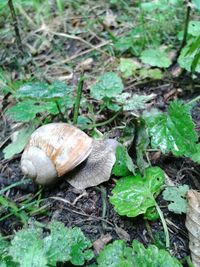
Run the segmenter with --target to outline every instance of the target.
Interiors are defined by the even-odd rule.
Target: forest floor
[[[63,16],[55,15],[50,19],[38,16],[33,10],[18,8],[19,27],[24,51],[28,51],[21,55],[15,44],[15,36],[10,17],[2,16],[0,20],[0,26],[5,32],[0,36],[2,48],[0,52],[1,66],[13,82],[33,79],[51,82],[59,79],[76,88],[78,80],[83,69],[86,77],[83,93],[88,102],[97,105],[89,96],[89,90],[96,77],[107,71],[117,71],[118,61],[111,51],[104,49],[110,41],[102,36],[108,34],[108,27],[119,35],[131,25],[114,25],[110,28],[102,23],[97,24],[96,30],[88,24],[89,18],[91,22],[98,17],[106,16],[106,10],[109,6],[103,7],[99,5],[91,7],[86,5],[82,16],[80,9],[67,8]],[[161,221],[149,222],[145,221],[142,216],[131,218],[119,216],[109,202],[109,197],[117,179],[112,177],[109,181],[99,186],[89,188],[84,191],[77,190],[68,184],[67,180],[63,180],[52,188],[42,188],[31,182],[24,184],[20,184],[6,191],[6,196],[20,207],[20,203],[25,203],[25,201],[42,199],[41,203],[31,211],[26,210],[30,217],[29,224],[35,221],[45,223],[55,220],[61,221],[68,227],[78,226],[94,242],[99,239],[112,240],[123,239],[129,243],[134,239],[141,241],[144,245],[154,243],[164,247],[163,232]],[[149,102],[149,107],[155,107],[163,111],[167,110],[169,101],[176,99],[191,100],[197,95],[199,84],[194,82],[185,71],[177,77],[169,76],[173,69],[169,69],[161,80],[139,80],[134,77],[123,80],[124,84],[124,92],[128,92],[140,94],[155,94],[155,98]],[[15,130],[16,124],[5,116],[4,111],[16,101],[9,93],[5,95],[0,95],[1,99],[0,144],[1,149],[0,156],[0,189],[22,180],[23,176],[20,167],[20,154],[8,159],[4,159],[2,150],[11,141],[10,137]],[[148,156],[152,165],[160,166],[174,184],[188,184],[190,188],[200,190],[200,166],[187,158],[177,158],[171,154],[162,155],[159,151],[149,151]],[[170,252],[180,260],[189,255],[188,240],[188,235],[185,225],[185,215],[176,215],[168,210],[166,201],[160,196],[156,199],[164,215],[170,235]],[[6,217],[0,220],[0,232],[4,235],[11,235],[23,226],[19,216],[0,208],[1,218]],[[113,138],[119,138],[122,134],[120,128],[131,118],[124,116],[119,116],[111,124],[97,128],[101,133]],[[200,131],[200,105],[196,105],[192,111],[192,115],[195,122],[197,131]],[[95,118],[97,122],[109,119],[115,113],[106,110]],[[75,38],[75,32],[81,32],[81,37]],[[83,108],[82,113],[87,116],[88,110]],[[115,9],[115,13],[121,11]],[[134,161],[134,156],[130,155]],[[116,23],[115,19],[110,17]]]

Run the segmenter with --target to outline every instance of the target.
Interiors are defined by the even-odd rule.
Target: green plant
[[[163,153],[167,153],[172,152],[176,156],[183,156],[190,157],[198,162],[199,162],[198,153],[199,145],[197,144],[198,138],[197,132],[195,130],[195,126],[192,120],[190,113],[191,108],[189,105],[185,105],[179,101],[172,101],[169,106],[167,114],[154,109],[150,112],[144,112],[143,117],[147,125],[147,129],[150,137],[151,137],[151,144],[152,148],[159,148]]]
[[[62,263],[70,261],[73,264],[79,266],[84,265],[85,261],[88,261],[93,258],[93,253],[90,248],[92,245],[90,241],[86,238],[79,228],[67,228],[61,223],[56,221],[51,223],[47,227],[48,232],[43,232],[41,228],[31,228],[23,229],[17,232],[14,236],[11,242],[6,242],[1,235],[0,238],[0,257],[2,266],[19,266],[23,267],[28,266],[42,267],[49,266],[56,266],[57,261]],[[12,262],[12,265],[7,265],[8,263]]]
[[[182,267],[181,263],[174,257],[173,257],[166,251],[162,249],[158,249],[155,245],[151,245],[146,248],[139,242],[134,239],[131,247],[127,247],[124,241],[118,240],[110,244],[105,247],[102,252],[101,251],[97,258],[98,267],[102,267],[106,266],[113,267],[133,267],[131,266],[140,267],[153,267],[157,266],[162,267]]]

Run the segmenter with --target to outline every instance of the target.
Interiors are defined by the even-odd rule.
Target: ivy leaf
[[[132,256],[132,249],[126,246],[125,242],[121,240],[116,240],[111,244],[107,245],[100,253],[97,258],[98,267],[103,267],[107,266],[112,267],[132,267],[134,262],[134,260]]]
[[[92,244],[90,240],[86,238],[80,228],[76,227],[72,229],[71,228],[69,235],[70,244],[71,250],[70,255],[71,259],[70,260],[72,264],[77,265],[84,265],[85,261],[87,261],[91,260],[94,256],[94,255],[91,249],[88,248],[91,248]]]
[[[70,256],[70,249],[69,230],[62,223],[58,222],[54,222],[49,225],[50,232],[51,231],[50,235],[44,238],[44,245],[45,253],[48,258],[48,263],[53,266],[56,266],[57,261],[58,262],[62,262],[69,261],[71,257]]]
[[[109,98],[114,97],[122,92],[124,87],[121,79],[118,75],[113,72],[108,72],[99,77],[98,81],[91,87],[91,96],[95,99],[99,100],[105,98],[103,97],[107,97]]]
[[[117,146],[116,151],[116,161],[113,167],[112,172],[115,176],[126,176],[132,173],[135,173],[135,167],[132,161],[132,160],[129,155],[127,149],[121,144]]]
[[[147,112],[143,113],[143,117],[145,120],[148,126],[149,135],[151,136],[151,144],[153,148],[159,148],[163,153],[167,153],[170,151],[176,156],[182,156],[190,152],[191,153],[196,151],[196,146],[195,142],[197,141],[198,137],[196,131],[195,133],[194,124],[192,120],[188,106],[185,105],[179,101],[171,101],[168,111],[168,115],[154,110],[151,112]]]
[[[146,64],[157,67],[166,68],[170,66],[171,65],[171,61],[165,52],[161,51],[158,49],[145,49],[141,54],[141,61]]]
[[[20,267],[25,267],[29,266],[36,267],[46,267],[47,265],[47,260],[44,253],[43,246],[43,241],[40,237],[41,233],[42,232],[37,229],[27,229],[19,231],[15,234],[14,238],[11,242],[11,245],[9,251],[10,256],[12,256],[14,260],[20,264]]]
[[[160,192],[161,187],[164,182],[164,172],[158,167],[148,167],[144,172],[144,178],[139,174],[132,176],[124,177],[117,181],[115,188],[111,191],[113,195],[110,197],[110,201],[114,206],[115,210],[121,215],[125,215],[129,217],[135,217],[141,214],[145,213],[148,208],[154,206],[155,204],[154,194]]]
[[[4,157],[5,159],[9,159],[16,154],[21,153],[25,146],[30,136],[34,130],[35,128],[33,124],[32,126],[23,128],[18,132],[16,140],[15,140],[10,144],[4,148],[3,153],[4,153]]]
[[[124,78],[127,78],[132,76],[137,69],[141,67],[139,63],[130,58],[120,58],[120,62],[119,69],[122,73]]]
[[[33,100],[29,99],[30,100],[25,100],[21,102],[18,103],[10,108],[6,111],[6,115],[10,117],[12,120],[17,121],[24,122],[28,122],[34,119],[38,113],[44,112],[46,111],[52,114],[58,114],[58,110],[56,105],[54,102],[42,103],[38,103]]]
[[[133,240],[132,245],[133,249],[132,253],[133,257],[135,260],[135,265],[131,265],[133,266],[156,267],[154,266],[165,267],[182,267],[182,265],[176,258],[171,256],[168,252],[162,249],[158,249],[155,245],[149,245],[147,249],[141,243],[136,240]]]
[[[172,187],[167,187],[163,192],[163,198],[166,200],[172,202],[168,205],[168,209],[173,212],[178,214],[185,213],[186,213],[187,203],[185,196],[187,192],[189,189],[188,185],[182,185],[184,186]]]

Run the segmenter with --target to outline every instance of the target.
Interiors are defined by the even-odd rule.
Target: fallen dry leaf
[[[94,241],[93,245],[95,250],[98,255],[100,252],[106,244],[112,240],[112,236],[109,234],[105,234],[107,235],[101,235],[100,238],[95,241]]]
[[[121,227],[115,226],[115,230],[120,239],[122,239],[127,242],[127,241],[130,242],[130,235],[123,229]]]
[[[199,267],[200,265],[200,193],[194,190],[189,190],[187,194],[188,205],[188,209],[186,215],[186,227],[189,233],[189,246],[191,253],[192,260],[194,267]]]

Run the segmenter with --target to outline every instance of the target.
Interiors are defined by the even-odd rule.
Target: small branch
[[[167,250],[170,246],[170,241],[169,234],[167,226],[165,219],[163,215],[163,213],[157,203],[155,205],[158,213],[160,217],[163,227],[165,235],[166,245]]]
[[[22,55],[24,54],[23,46],[22,43],[20,34],[19,29],[16,13],[14,7],[12,0],[8,0],[8,4],[11,14],[13,22],[14,30],[15,30],[16,40],[17,46]]]
[[[77,94],[75,103],[74,108],[73,120],[73,124],[77,124],[78,116],[80,105],[82,92],[84,81],[84,76],[85,75],[81,74],[78,84],[77,90]]]

